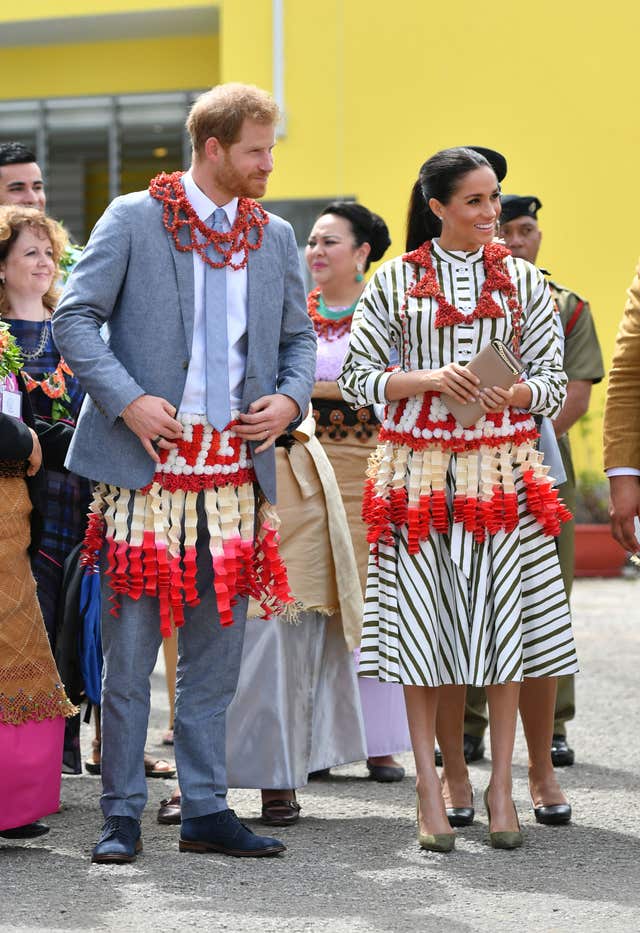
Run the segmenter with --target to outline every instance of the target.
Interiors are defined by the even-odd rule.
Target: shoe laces
[[[105,841],[120,833],[132,838],[136,837],[135,827],[137,823],[133,818],[129,817],[115,815],[107,818],[105,822],[101,836],[101,841]]]

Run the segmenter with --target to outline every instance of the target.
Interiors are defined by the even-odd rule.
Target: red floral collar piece
[[[329,341],[335,340],[350,331],[353,316],[352,312],[337,320],[326,318],[320,313],[319,308],[322,301],[321,288],[317,287],[308,294],[307,301],[307,306],[309,315],[313,323],[314,329],[317,335]]]
[[[508,306],[514,312],[514,318],[518,322],[521,311],[516,295],[516,288],[504,267],[504,259],[511,254],[506,247],[498,243],[487,244],[483,251],[483,261],[485,273],[485,279],[477,305],[472,313],[465,315],[446,299],[439,285],[432,258],[432,241],[427,241],[413,251],[402,256],[404,262],[413,263],[426,271],[418,281],[416,271],[414,282],[407,292],[405,298],[411,297],[422,298],[434,298],[439,306],[434,323],[437,328],[470,322],[480,318],[499,318],[505,316],[503,310],[492,297],[493,291],[499,291],[506,297]]]
[[[187,197],[180,179],[185,172],[178,171],[171,174],[161,173],[152,179],[149,186],[151,196],[163,203],[163,223],[168,232],[172,235],[176,249],[183,252],[194,251],[212,268],[220,268],[227,266],[235,270],[244,269],[247,264],[249,252],[260,248],[263,240],[264,228],[269,222],[268,214],[257,201],[243,197],[239,199],[236,218],[230,232],[214,231],[198,217]],[[189,243],[180,241],[180,232],[185,226],[189,232]],[[210,246],[221,256],[219,260],[212,258],[208,253]],[[253,229],[258,232],[254,242],[250,242],[249,235]],[[233,256],[238,253],[242,254],[241,262],[233,262]]]

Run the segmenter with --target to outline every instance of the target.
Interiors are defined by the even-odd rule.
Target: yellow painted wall
[[[219,80],[219,52],[218,35],[184,36],[26,47],[0,48],[0,99],[23,99],[27,98],[181,90],[188,90],[211,86]]]
[[[392,252],[401,252],[407,196],[422,161],[441,147],[468,144],[488,145],[504,152],[510,165],[504,191],[538,195],[545,205],[539,217],[545,235],[539,261],[560,281],[591,300],[607,366],[628,285],[640,250],[638,170],[640,127],[636,118],[638,97],[637,65],[640,6],[635,0],[618,0],[605,8],[575,0],[538,0],[534,5],[502,4],[496,7],[470,0],[459,0],[455,5],[417,0],[397,5],[384,0],[325,0],[320,8],[303,0],[286,0],[286,99],[289,135],[276,148],[276,169],[268,191],[271,198],[352,193],[385,217],[392,231]],[[221,30],[221,80],[245,80],[271,88],[271,0],[223,0]],[[579,467],[586,467],[588,455],[579,436],[572,437]],[[599,457],[599,419],[595,418],[590,446]],[[592,412],[602,411],[603,387],[594,389]]]
[[[31,0],[19,6],[7,1],[0,6],[0,22],[27,21],[63,17],[77,17],[93,15],[174,9],[189,7],[208,7],[216,5],[212,0]]]

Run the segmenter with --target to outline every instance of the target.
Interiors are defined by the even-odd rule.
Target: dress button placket
[[[454,302],[462,313],[466,315],[470,314],[473,309],[471,290],[470,271],[468,265],[461,265],[456,268],[455,276],[456,298]],[[456,358],[462,362],[467,362],[471,355],[469,349],[470,345],[468,341],[461,341],[461,338],[466,330],[470,325],[460,324],[456,330]]]

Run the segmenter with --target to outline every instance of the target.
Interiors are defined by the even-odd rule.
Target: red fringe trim
[[[157,482],[162,488],[172,492],[179,490],[187,492],[198,492],[220,486],[239,486],[247,484],[253,484],[256,480],[255,471],[251,468],[239,469],[236,473],[224,474],[194,474],[188,475],[156,472],[153,482]],[[152,484],[150,484],[140,491],[145,494],[150,489]],[[231,458],[220,458],[227,459],[231,462]]]
[[[183,558],[171,556],[164,541],[157,541],[152,530],[144,533],[142,546],[132,546],[127,542],[116,542],[113,538],[102,536],[106,546],[106,575],[112,592],[110,614],[119,616],[121,593],[137,600],[142,594],[158,598],[161,634],[165,637],[184,624],[184,606],[198,606],[196,547],[186,547]],[[279,533],[268,525],[263,525],[262,537],[257,543],[239,538],[224,542],[224,554],[212,557],[214,576],[213,583],[221,626],[233,624],[232,610],[239,597],[254,597],[267,616],[281,613],[286,605],[293,602],[285,566],[278,552]],[[92,546],[96,545],[96,521],[92,525]]]
[[[528,509],[542,526],[545,534],[556,537],[560,534],[561,524],[571,520],[572,515],[563,502],[559,497],[557,488],[552,487],[546,480],[535,480],[532,469],[528,469],[523,474],[526,491]]]
[[[368,479],[365,485],[362,516],[367,526],[367,539],[377,557],[379,544],[394,545],[394,529],[407,526],[408,553],[418,554],[421,541],[427,540],[431,531],[442,535],[451,529],[445,492],[441,490],[422,495],[417,506],[406,507],[406,489],[390,489],[388,498],[374,495],[374,479]],[[489,500],[459,495],[454,495],[452,520],[454,524],[462,524],[478,544],[484,542],[487,536],[493,536],[502,530],[510,534],[517,528],[519,519],[517,493],[505,493],[502,486],[496,485]],[[546,535],[558,536],[561,523],[571,519],[571,514],[559,497],[557,491],[546,481],[534,480],[532,469],[524,473],[528,509],[541,524]]]

